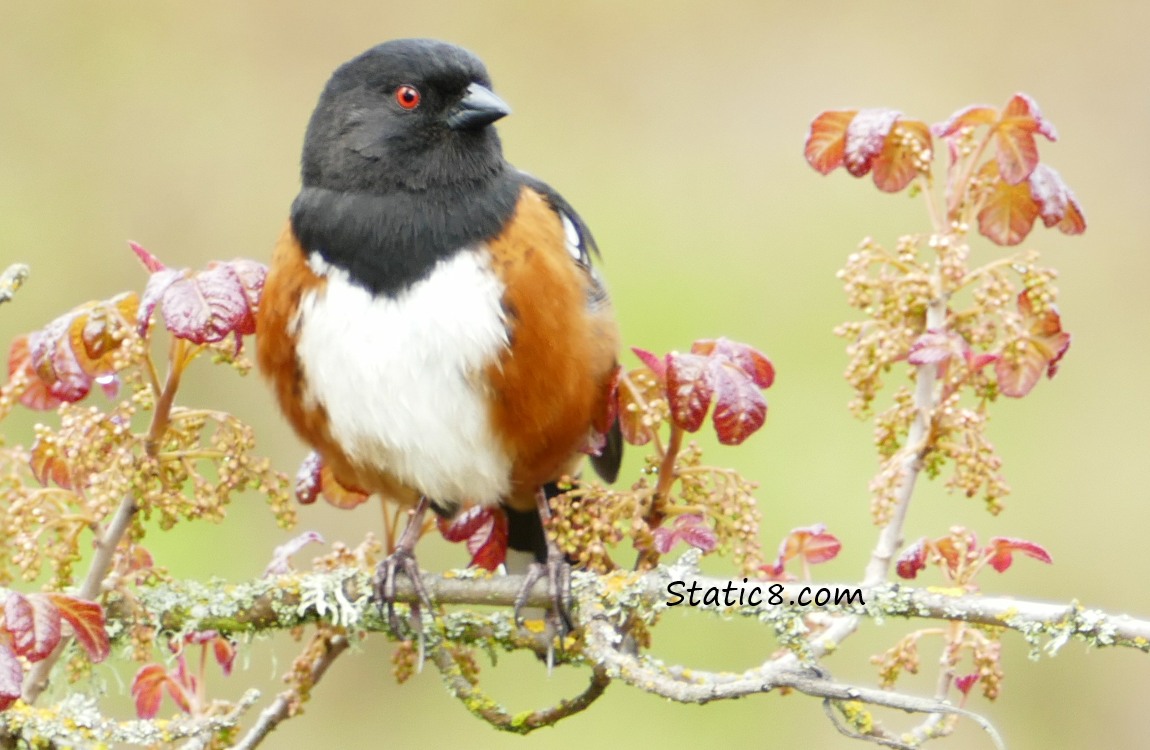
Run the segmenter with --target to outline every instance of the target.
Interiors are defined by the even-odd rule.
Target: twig
[[[82,599],[95,599],[99,593],[104,579],[112,566],[116,549],[131,524],[137,509],[133,496],[127,495],[122,500],[115,515],[96,544],[96,551],[87,575],[77,594]],[[63,638],[52,654],[34,666],[26,682],[22,700],[30,704],[34,703],[48,686],[51,671],[71,641]]]
[[[1005,747],[998,733],[988,721],[982,717],[944,702],[872,688],[852,686],[823,677],[810,667],[795,669],[780,667],[777,661],[770,661],[760,667],[732,676],[691,669],[689,673],[676,674],[660,662],[649,657],[624,653],[615,646],[620,637],[610,623],[603,619],[595,619],[587,625],[585,649],[592,660],[606,669],[608,674],[643,690],[678,702],[703,704],[716,700],[743,697],[780,688],[790,688],[811,696],[838,701],[853,701],[915,713],[931,713],[958,714],[975,720],[992,738],[999,749]]]
[[[573,698],[561,701],[557,705],[523,714],[511,714],[491,699],[464,676],[456,659],[447,647],[439,644],[431,650],[431,659],[443,676],[449,691],[473,714],[500,730],[520,734],[526,734],[536,729],[553,725],[562,719],[585,710],[603,694],[610,681],[605,670],[593,667],[590,683],[584,691]]]
[[[13,263],[0,276],[0,304],[11,301],[16,293],[27,279],[29,274],[29,267],[21,263]]]
[[[138,509],[135,496],[129,493],[122,499],[112,520],[96,541],[96,551],[86,577],[77,594],[82,599],[94,600],[100,592],[105,578],[112,568],[116,550],[130,527]],[[158,455],[161,440],[169,422],[176,392],[179,386],[181,374],[187,362],[183,360],[185,349],[184,341],[175,339],[170,355],[170,367],[164,389],[158,398],[145,444],[146,453],[153,459]],[[51,671],[72,639],[62,639],[52,653],[34,666],[26,682],[22,698],[29,704],[33,704],[48,686]]]
[[[256,723],[239,742],[232,746],[234,750],[251,750],[256,747],[283,721],[293,715],[293,708],[300,699],[299,693],[293,688],[280,693],[272,704],[261,713]],[[348,638],[342,634],[334,634],[325,638],[325,648],[312,665],[310,673],[310,684],[314,685],[320,681],[330,666],[350,645]]]

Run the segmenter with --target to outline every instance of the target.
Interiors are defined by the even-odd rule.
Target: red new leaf
[[[1009,397],[1023,397],[1030,392],[1044,373],[1051,379],[1057,371],[1059,363],[1068,350],[1071,339],[1070,334],[1062,330],[1059,312],[1051,305],[1039,313],[1035,312],[1028,289],[1020,293],[1017,299],[1019,310],[1030,325],[1028,334],[1007,344],[1006,349],[995,362],[999,391]]]
[[[162,315],[166,328],[176,337],[198,344],[216,343],[235,333],[238,347],[241,337],[255,332],[255,312],[266,275],[266,267],[253,261],[239,259],[227,262],[212,262],[203,270],[195,272],[164,268],[152,274],[147,284],[141,301],[138,319],[139,329],[143,335],[158,304],[162,308]]]
[[[695,432],[702,425],[714,394],[714,389],[710,372],[710,357],[696,354],[673,352],[667,356],[667,391],[673,420],[679,427],[689,432]]]
[[[1047,564],[1052,564],[1052,558],[1046,549],[1040,545],[1023,539],[1003,537],[996,537],[991,539],[986,549],[990,554],[989,563],[997,572],[1002,573],[1010,567],[1013,561],[1013,552],[1019,552]]]
[[[142,719],[152,719],[157,715],[162,701],[164,687],[170,683],[171,679],[167,671],[162,665],[153,663],[143,666],[136,674],[131,685],[131,693],[135,702],[137,716]]]
[[[765,422],[768,407],[759,387],[748,375],[729,361],[711,361],[708,379],[714,390],[715,402],[713,420],[720,443],[727,445],[738,445],[759,429]]]
[[[233,669],[237,652],[233,643],[223,636],[217,635],[211,642],[212,651],[215,660],[222,670],[225,676],[230,675]]]
[[[102,661],[109,655],[110,645],[105,625],[103,609],[98,603],[63,594],[48,593],[43,595],[55,605],[63,618],[71,627],[76,640],[87,653],[90,660],[97,663]]]
[[[998,120],[998,113],[996,109],[987,105],[972,105],[959,110],[944,122],[936,124],[931,128],[933,134],[941,138],[948,138],[957,134],[961,129],[993,124]]]
[[[73,319],[74,312],[69,312],[53,321],[43,328],[30,334],[28,340],[31,364],[34,372],[45,385],[52,396],[62,401],[73,402],[83,399],[89,393],[93,379],[84,372],[74,350],[69,344],[68,331]]]
[[[472,556],[471,566],[494,570],[505,561],[509,536],[507,516],[502,510],[496,507],[472,506],[462,512],[450,521],[441,517],[437,519],[437,525],[442,536],[448,541],[455,543],[465,541],[469,552]]]
[[[743,343],[733,341],[723,336],[716,339],[700,339],[693,343],[691,352],[697,354],[712,355],[725,358],[738,367],[759,387],[765,389],[771,387],[775,378],[775,369],[770,360],[755,348]]]
[[[307,505],[314,503],[321,491],[323,462],[318,452],[312,451],[305,457],[298,470],[295,478],[294,489],[297,501],[302,504]]]
[[[876,186],[884,192],[897,192],[903,190],[920,174],[924,174],[928,168],[932,144],[930,131],[926,124],[920,121],[899,119],[894,125],[873,165],[873,179]]]
[[[238,258],[223,264],[231,268],[239,282],[250,312],[250,330],[244,329],[237,331],[243,335],[255,334],[255,315],[262,293],[267,273],[267,266],[249,259]]]
[[[1056,170],[1043,164],[1038,164],[1030,175],[1029,184],[1031,194],[1038,208],[1040,216],[1047,227],[1056,226],[1064,233],[1071,235],[1084,233],[1086,227],[1085,220],[1075,196]]]
[[[709,553],[715,549],[718,543],[718,537],[700,514],[686,514],[677,517],[672,528],[659,527],[653,531],[655,547],[660,554],[666,554],[680,541],[699,549],[704,553]]]
[[[41,329],[14,341],[10,351],[9,374],[22,371],[35,377],[38,383],[23,394],[21,401],[33,409],[66,402],[80,401],[90,392],[93,382],[98,379],[108,384],[115,375],[115,355],[124,340],[124,334],[137,314],[138,298],[134,293],[125,293],[104,301],[86,303],[57,318]]]
[[[848,172],[855,177],[862,177],[870,171],[876,159],[882,151],[896,121],[901,115],[899,111],[883,108],[862,109],[856,114],[847,127],[843,163]]]
[[[139,244],[133,241],[129,241],[129,246],[148,272],[154,274],[167,268],[159,259]]]
[[[0,638],[0,711],[6,710],[20,698],[21,694],[23,678],[23,667],[15,652],[4,639]]]
[[[237,276],[228,266],[213,266],[192,276],[179,279],[165,289],[162,300],[162,314],[166,326],[173,336],[199,344],[219,342],[229,334],[247,326],[250,314],[245,293]]]
[[[1010,184],[1000,177],[996,162],[988,161],[980,171],[980,176],[988,182],[990,187],[978,216],[979,232],[997,244],[1007,246],[1018,244],[1029,234],[1039,213],[1038,205],[1032,196],[1029,183],[1024,181],[1018,184]]]
[[[956,677],[954,681],[956,689],[964,695],[968,695],[970,690],[977,681],[979,676],[977,672],[975,672],[960,677]]]
[[[996,160],[1003,180],[1010,185],[1017,185],[1026,180],[1038,164],[1039,158],[1034,133],[1040,133],[1053,142],[1057,137],[1054,127],[1044,120],[1035,102],[1026,94],[1016,94],[1007,104],[993,133],[996,149]]]
[[[920,571],[926,567],[927,547],[928,541],[925,537],[919,539],[900,554],[896,561],[896,572],[899,577],[905,579],[914,579]]]
[[[61,639],[61,615],[58,609],[41,595],[34,594],[27,597],[11,591],[5,603],[4,619],[6,628],[13,638],[13,646],[16,653],[34,662],[47,658],[55,649]]]
[[[802,556],[808,564],[816,564],[828,561],[836,557],[841,549],[841,542],[832,534],[826,531],[825,525],[820,523],[811,526],[795,528],[789,532],[780,545],[779,557],[786,561]]]
[[[31,447],[29,455],[29,466],[33,475],[43,486],[48,486],[51,482],[64,489],[74,489],[74,484],[69,465],[65,457],[61,455],[56,444],[39,436]]]
[[[285,575],[293,570],[290,559],[292,555],[297,553],[310,543],[324,544],[324,538],[317,531],[308,531],[295,537],[288,541],[276,547],[273,552],[272,558],[264,572],[264,577],[276,575]]]
[[[28,335],[22,335],[15,338],[10,347],[8,365],[8,372],[10,381],[19,373],[27,380],[28,385],[20,395],[19,400],[22,405],[33,410],[45,411],[57,408],[63,401],[52,394],[47,385],[39,377],[31,365],[31,358]]]
[[[138,331],[142,336],[146,334],[155,309],[160,303],[169,287],[184,278],[188,269],[179,269],[161,268],[150,276],[142,294],[137,317]]]
[[[843,163],[847,129],[857,113],[856,109],[848,111],[829,111],[819,114],[811,124],[804,151],[807,161],[814,169],[823,174],[828,174]]]
[[[664,359],[657,356],[651,352],[637,347],[632,347],[632,351],[635,355],[656,377],[660,381],[664,380],[666,375],[666,363]]]
[[[909,350],[907,358],[908,362],[915,365],[943,364],[956,357],[968,358],[969,346],[965,340],[958,334],[952,331],[938,331],[931,329],[920,335],[912,344]]]

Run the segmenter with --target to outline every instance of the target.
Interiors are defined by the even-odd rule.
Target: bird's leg
[[[573,628],[571,582],[571,567],[564,554],[552,538],[545,531],[546,547],[546,561],[533,563],[527,571],[525,581],[516,598],[514,612],[516,622],[522,624],[521,612],[535,583],[546,575],[548,581],[552,605],[549,615],[555,618],[558,633],[561,638]],[[535,495],[540,519],[544,526],[544,531],[551,517],[551,513],[546,494],[541,486]]]
[[[398,620],[395,613],[396,585],[398,574],[403,573],[411,580],[417,596],[416,601],[411,604],[411,619],[415,630],[422,632],[421,623],[422,606],[431,609],[432,605],[414,554],[414,548],[421,535],[424,518],[431,504],[426,497],[421,497],[397,543],[394,551],[377,566],[374,582],[374,594],[382,613],[386,612],[389,624],[393,632],[399,633]]]

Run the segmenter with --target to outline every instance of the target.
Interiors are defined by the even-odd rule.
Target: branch
[[[729,590],[737,603],[739,592],[758,586],[765,600],[770,586],[776,585],[785,605],[732,606],[703,604],[696,609],[724,616],[739,615],[784,625],[805,614],[818,611],[877,619],[895,617],[958,621],[1019,631],[1035,648],[1046,638],[1045,650],[1052,654],[1073,638],[1095,646],[1124,646],[1150,653],[1150,621],[1083,607],[1076,602],[1061,604],[968,593],[953,594],[933,588],[912,588],[890,583],[866,587],[834,583],[775,582],[717,578],[698,575],[694,567],[695,554],[688,553],[680,563],[641,575],[618,572],[602,576],[576,571],[573,587],[581,607],[599,606],[612,615],[654,616],[668,607],[668,583],[683,580],[684,590],[694,583],[700,592]],[[386,623],[369,601],[372,592],[370,574],[354,567],[325,572],[296,574],[238,584],[176,582],[139,589],[140,604],[155,615],[162,631],[183,632],[213,629],[225,634],[285,629],[313,623],[327,623],[372,632],[389,632]],[[428,592],[436,603],[511,607],[524,580],[522,576],[489,576],[469,570],[422,577]],[[455,610],[442,617],[447,639],[460,642],[488,642],[494,637],[511,649],[538,648],[538,638],[493,626],[511,618],[508,612],[485,614]],[[807,589],[827,588],[841,603],[822,606],[797,603]],[[121,600],[112,600],[107,607],[109,620],[131,620],[132,606]],[[526,606],[545,607],[551,603],[545,580],[530,591]],[[397,582],[397,601],[415,602],[414,586],[404,577]],[[587,622],[588,615],[578,614],[580,621]]]
[[[986,720],[937,698],[923,698],[835,681],[817,662],[829,633],[841,622],[898,617],[956,621],[1019,631],[1035,652],[1053,654],[1073,638],[1097,646],[1126,646],[1150,653],[1150,621],[1078,606],[910,588],[889,584],[859,588],[837,584],[749,582],[702,576],[696,571],[697,553],[691,551],[675,565],[644,574],[618,572],[602,576],[578,571],[574,576],[576,632],[556,654],[557,662],[591,666],[591,682],[583,693],[552,708],[511,715],[470,682],[451,648],[454,643],[547,653],[548,637],[516,627],[510,609],[524,580],[522,576],[494,576],[471,570],[424,576],[424,586],[439,605],[492,605],[503,609],[480,613],[473,608],[441,611],[426,627],[431,659],[444,674],[448,688],[469,710],[503,730],[524,733],[586,708],[602,694],[611,679],[619,679],[642,690],[681,702],[701,703],[789,689],[828,701],[843,715],[838,728],[892,747],[905,746],[905,735],[890,734],[875,723],[865,706],[879,706],[908,712],[966,717],[975,720],[1000,747],[1002,742]],[[143,613],[150,613],[160,631],[185,632],[213,629],[227,635],[288,629],[308,624],[346,628],[351,635],[333,637],[330,649],[311,663],[312,678],[316,680],[359,633],[389,631],[371,597],[371,574],[350,566],[320,573],[299,573],[238,584],[175,582],[139,588],[135,602],[112,596],[106,611],[112,632],[127,633]],[[711,673],[685,665],[668,665],[647,654],[634,653],[622,635],[622,623],[635,619],[651,622],[668,606],[668,585],[677,580],[709,600],[696,608],[715,615],[754,617],[773,627],[787,651],[741,673]],[[0,730],[10,736],[69,737],[84,716],[88,732],[129,744],[147,744],[155,725],[148,722],[91,721],[96,705],[89,699],[70,695],[61,705],[47,711],[22,704],[0,717]],[[279,695],[241,740],[240,748],[255,748],[291,712],[292,696]],[[258,697],[249,694],[236,710],[205,728],[202,718],[189,717],[176,730],[166,724],[167,738],[205,738],[211,728],[232,727]],[[796,604],[809,586],[841,594],[839,605]],[[748,594],[756,585],[784,599],[784,605],[738,603],[739,593]],[[832,623],[823,633],[811,636],[802,622],[805,615],[822,610]],[[551,599],[542,580],[530,591],[526,605],[546,607]],[[396,583],[399,602],[415,602],[415,587],[403,577]],[[715,597],[734,599],[732,607]]]

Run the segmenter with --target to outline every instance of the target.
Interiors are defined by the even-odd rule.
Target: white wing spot
[[[566,243],[568,251],[577,262],[584,263],[583,241],[579,231],[576,225],[566,213],[560,211],[560,215],[564,230]]]

